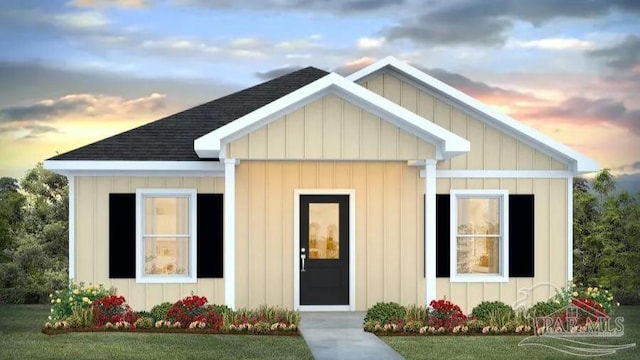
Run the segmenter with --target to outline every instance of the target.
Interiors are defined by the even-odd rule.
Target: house
[[[79,281],[114,285],[138,310],[195,293],[236,308],[269,304],[304,310],[364,310],[381,300],[420,305],[443,297],[460,305],[466,312],[482,300],[516,301],[519,289],[543,282],[563,286],[572,276],[572,176],[599,170],[596,162],[391,56],[346,77],[309,67],[46,160],[46,168],[68,176],[70,187],[69,276]],[[535,291],[530,301],[546,300],[552,293],[548,290]]]

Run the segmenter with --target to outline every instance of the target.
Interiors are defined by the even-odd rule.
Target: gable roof
[[[332,73],[258,109],[199,138],[194,141],[194,147],[200,158],[209,158],[214,157],[225,158],[225,144],[241,137],[248,133],[266,125],[287,113],[329,94],[334,94],[367,111],[430,143],[436,144],[436,156],[438,160],[452,157],[470,151],[469,141],[425,119],[405,108],[334,73]]]
[[[327,75],[326,71],[312,67],[308,67],[234,93],[116,135],[53,157],[47,160],[87,160],[128,161],[196,161],[203,160],[194,152],[193,140],[206,134],[302,87]]]
[[[542,150],[547,153],[568,163],[570,170],[581,173],[594,172],[600,169],[596,161],[547,136],[466,94],[440,81],[412,66],[391,56],[389,56],[366,67],[348,76],[347,79],[355,82],[383,71],[388,68],[394,70],[434,92],[440,96],[470,112],[478,115],[480,119],[497,128]]]

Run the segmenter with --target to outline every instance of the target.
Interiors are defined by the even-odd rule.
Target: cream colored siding
[[[295,189],[354,189],[356,200],[356,309],[362,311],[379,301],[395,301],[407,304],[422,303],[424,298],[423,257],[423,197],[424,181],[418,177],[418,168],[407,166],[406,162],[270,161],[242,161],[237,169],[236,240],[236,303],[238,307],[255,307],[265,303],[293,308],[293,195]]]
[[[533,287],[532,295],[524,301],[529,306],[538,301],[548,299],[555,292],[550,286],[536,284],[553,284],[559,288],[565,285],[566,273],[567,244],[566,239],[567,226],[566,217],[566,179],[437,179],[437,192],[443,194],[449,193],[450,189],[507,189],[512,194],[534,194],[535,215],[534,278],[512,278],[506,283],[450,283],[448,278],[437,278],[437,298],[446,298],[461,306],[464,311],[470,312],[475,305],[484,300],[500,300],[511,306],[517,299],[524,297],[520,290]]]
[[[219,177],[200,178],[186,177],[76,177],[75,190],[77,208],[75,221],[76,227],[76,272],[78,281],[116,287],[119,294],[124,296],[132,307],[137,310],[149,310],[153,306],[164,301],[173,302],[192,293],[205,296],[213,303],[224,304],[224,279],[200,279],[194,284],[137,284],[135,279],[109,279],[109,193],[134,193],[139,188],[195,188],[200,193],[224,193],[224,179]]]
[[[433,145],[362,109],[335,95],[328,95],[288,114],[226,145],[229,158],[260,160],[302,160],[408,160],[434,158],[435,149]]]
[[[444,170],[484,169],[489,170],[566,170],[567,166],[562,162],[547,155],[483,122],[471,115],[433,96],[389,72],[372,76],[361,83],[362,86],[408,109],[446,129],[469,140],[471,144],[471,151],[467,154],[459,156],[451,160],[438,162],[437,169]]]

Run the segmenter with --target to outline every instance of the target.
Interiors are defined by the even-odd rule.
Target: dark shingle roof
[[[114,160],[137,161],[195,161],[200,160],[193,148],[193,141],[206,134],[294,91],[328,74],[327,72],[313,67],[308,67],[181,112],[62,154],[48,160]]]

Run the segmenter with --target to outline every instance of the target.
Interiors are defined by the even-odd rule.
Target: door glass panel
[[[339,259],[339,203],[309,203],[309,259]]]

